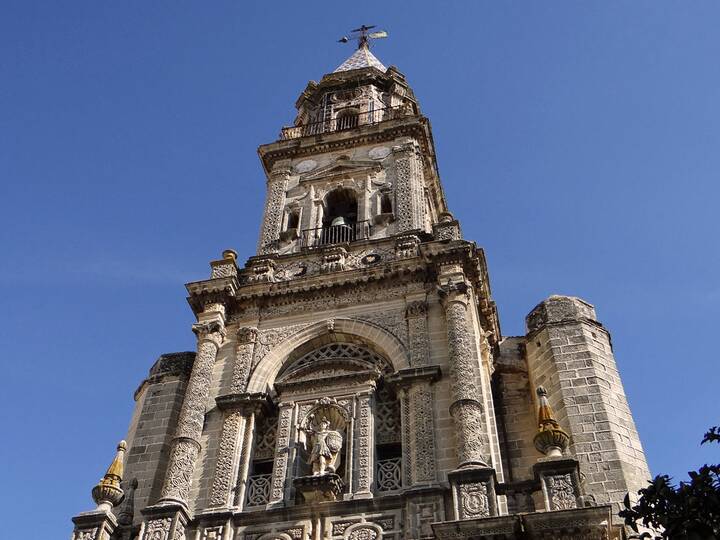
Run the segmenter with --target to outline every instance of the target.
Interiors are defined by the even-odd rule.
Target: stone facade
[[[430,127],[403,75],[393,67],[385,69],[363,45],[345,67],[309,84],[298,100],[297,124],[282,131],[280,140],[260,147],[259,153],[267,178],[267,200],[256,253],[241,268],[232,249],[211,264],[210,279],[186,284],[196,320],[197,352],[162,355],[138,390],[125,461],[124,500],[113,509],[77,515],[74,538],[115,538],[147,540],[349,540],[451,538],[621,538],[624,532],[611,517],[624,494],[642,486],[649,473],[618,374],[609,338],[590,305],[573,297],[550,297],[528,315],[526,336],[502,337],[483,251],[461,235],[459,224],[448,211],[438,175]]]

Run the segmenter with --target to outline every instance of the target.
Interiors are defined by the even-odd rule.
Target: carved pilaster
[[[413,301],[408,304],[406,311],[406,315],[408,323],[408,329],[410,348],[410,355],[411,365],[414,367],[426,366],[429,362],[429,350],[427,324],[427,303],[424,301]]]
[[[406,143],[393,147],[397,182],[396,193],[398,224],[398,232],[421,229],[423,228],[425,207],[423,193],[424,186],[422,157],[414,140]]]
[[[267,187],[267,194],[262,229],[258,245],[258,253],[263,254],[272,253],[278,250],[280,234],[281,230],[285,198],[289,176],[291,172],[289,168],[281,167],[273,170],[269,177]]]
[[[291,403],[281,403],[279,407],[278,426],[271,490],[269,505],[281,505],[284,503],[287,479],[291,437],[292,413],[295,406]]]
[[[354,480],[355,485],[353,491],[355,498],[372,497],[372,491],[371,491],[374,475],[374,441],[373,439],[374,429],[372,409],[372,394],[369,392],[360,394],[356,396],[358,416],[357,422],[355,428],[355,439],[357,442],[357,446],[354,466],[356,473]]]
[[[449,374],[451,381],[451,400],[450,411],[456,430],[457,450],[460,467],[482,466],[487,468],[490,452],[489,439],[480,388],[476,382],[476,375],[473,365],[473,340],[467,317],[467,307],[469,300],[469,286],[464,280],[458,281],[456,276],[439,289],[446,313],[449,360]]]
[[[387,382],[396,387],[401,399],[403,426],[404,463],[406,484],[414,486],[432,483],[436,482],[436,465],[435,432],[433,412],[433,390],[431,384],[440,377],[440,368],[436,366],[425,366],[427,367],[404,369],[386,378]]]
[[[236,356],[233,368],[233,374],[231,386],[231,393],[240,393],[245,391],[246,389],[251,366],[254,349],[257,337],[257,329],[253,327],[242,327],[238,329],[237,336]]]
[[[181,410],[175,437],[172,444],[169,462],[161,497],[162,502],[176,502],[186,507],[195,464],[200,448],[200,442],[214,365],[218,350],[225,337],[224,323],[222,318],[198,322],[192,328],[198,338],[197,353]]]

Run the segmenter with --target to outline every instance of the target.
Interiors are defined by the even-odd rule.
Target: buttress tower
[[[384,67],[362,38],[356,51],[334,71],[308,84],[296,101],[296,122],[257,150],[267,179],[267,193],[256,253],[240,266],[232,249],[211,264],[210,278],[187,284],[189,304],[195,314],[196,352],[162,354],[135,393],[136,406],[127,438],[105,479],[96,488],[98,509],[75,516],[74,540],[138,539],[143,540],[349,540],[448,538],[621,538],[624,533],[611,519],[624,495],[642,487],[649,474],[612,353],[609,334],[597,320],[592,306],[575,297],[552,296],[529,313],[526,336],[502,337],[483,250],[462,236],[459,222],[450,214],[440,181],[430,125],[404,75],[395,67]]]

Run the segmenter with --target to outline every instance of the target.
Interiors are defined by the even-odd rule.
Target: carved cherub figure
[[[340,451],[342,448],[343,438],[340,432],[330,429],[331,425],[330,421],[324,417],[319,422],[319,430],[313,427],[312,417],[310,417],[307,427],[300,427],[306,434],[311,437],[312,447],[308,462],[312,469],[312,475],[318,476],[330,473],[335,473],[340,464]]]

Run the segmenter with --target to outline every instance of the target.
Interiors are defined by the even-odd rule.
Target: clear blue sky
[[[361,23],[378,24],[391,33],[373,52],[387,65],[395,64],[406,74],[433,126],[442,178],[452,212],[461,220],[465,236],[485,247],[505,335],[523,334],[524,315],[539,301],[553,293],[579,295],[596,305],[599,317],[612,333],[617,360],[652,471],[679,476],[718,455],[698,444],[707,426],[720,423],[716,335],[719,318],[718,179],[720,172],[720,4],[716,2],[396,2],[267,3],[268,9],[238,1],[106,1],[40,2],[5,0],[0,10],[0,238],[0,288],[3,300],[0,471],[6,537],[47,538],[69,536],[72,515],[91,508],[90,490],[111,460],[117,440],[124,437],[133,405],[132,394],[159,353],[194,348],[183,283],[208,277],[208,262],[230,246],[247,258],[254,250],[266,183],[255,150],[293,120],[293,103],[308,81],[334,69],[353,49],[335,40]]]

